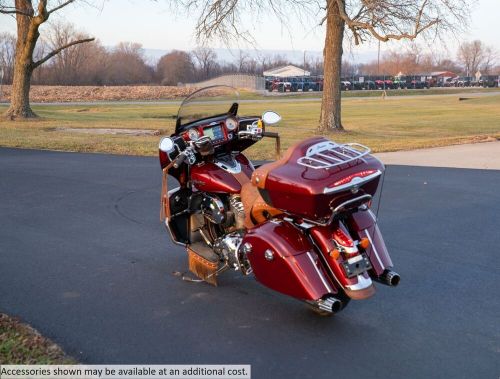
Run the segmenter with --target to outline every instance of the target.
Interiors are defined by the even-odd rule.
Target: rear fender
[[[347,277],[342,265],[347,260],[342,254],[336,253],[337,245],[333,240],[338,240],[333,236],[340,233],[343,237],[342,246],[352,246],[351,248],[356,250],[354,242],[348,231],[341,221],[330,226],[315,226],[309,229],[309,233],[311,237],[316,245],[326,269],[338,286],[352,299],[365,299],[372,296],[375,292],[375,288],[367,272],[362,273],[351,278]]]
[[[370,242],[370,246],[366,250],[376,276],[380,276],[385,270],[394,267],[383,238],[379,228],[376,222],[376,218],[372,211],[368,209],[369,210],[357,212],[352,214],[348,221],[349,229],[356,234],[359,239],[368,238]]]

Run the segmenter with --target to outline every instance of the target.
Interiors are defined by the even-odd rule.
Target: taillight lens
[[[339,228],[334,231],[332,235],[333,239],[340,245],[344,247],[354,247],[354,242],[343,230]]]
[[[378,171],[376,170],[365,170],[350,175],[341,179],[337,181],[328,187],[336,187],[350,183],[357,178],[364,178],[373,174]]]

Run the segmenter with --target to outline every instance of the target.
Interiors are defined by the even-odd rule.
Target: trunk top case
[[[354,195],[348,188],[346,191],[324,194],[325,188],[342,179],[365,170],[375,170],[384,171],[384,166],[380,161],[371,155],[367,155],[353,161],[330,168],[321,168],[317,169],[304,166],[297,162],[301,157],[305,156],[308,149],[315,144],[329,141],[323,137],[313,137],[291,147],[279,161],[264,165],[257,169],[252,178],[252,182],[259,187],[264,199],[276,208],[311,219],[319,219],[329,217],[332,207],[348,199],[365,194],[374,195],[377,189],[379,177],[361,186],[358,193]]]

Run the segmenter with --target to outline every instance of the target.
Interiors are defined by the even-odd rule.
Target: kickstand
[[[194,278],[190,276],[189,277],[187,272],[183,272],[175,271],[171,273],[173,274],[173,275],[181,278],[181,280],[189,282],[197,283],[206,282],[202,279]]]

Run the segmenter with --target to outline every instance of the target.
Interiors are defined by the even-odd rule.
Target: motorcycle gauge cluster
[[[188,130],[188,136],[191,141],[197,141],[200,135],[199,131],[195,128],[193,128]]]
[[[232,131],[236,129],[238,125],[238,123],[236,119],[229,117],[231,118],[227,118],[225,122],[226,128],[230,131]]]

